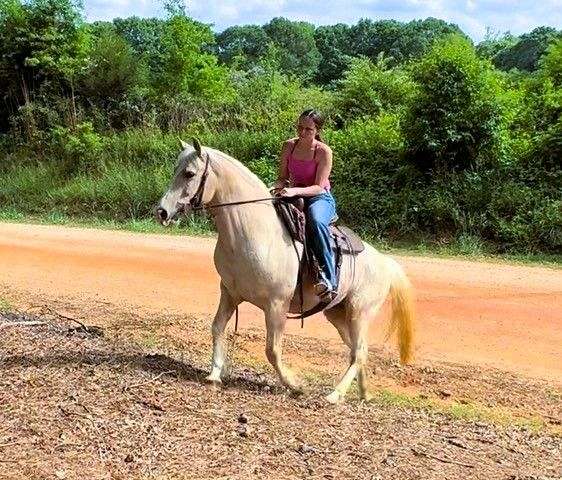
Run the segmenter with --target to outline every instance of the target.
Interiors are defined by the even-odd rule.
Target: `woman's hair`
[[[324,124],[324,119],[321,114],[317,111],[313,109],[307,109],[299,115],[299,119],[305,117],[310,118],[314,123],[317,129],[317,132],[315,136],[316,140],[323,142],[319,132],[322,128]]]

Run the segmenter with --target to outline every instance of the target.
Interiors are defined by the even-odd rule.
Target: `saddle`
[[[306,245],[306,218],[304,205],[304,201],[302,197],[294,197],[292,198],[282,198],[274,204],[278,214],[290,235],[292,239]],[[350,228],[344,225],[339,225],[337,216],[329,226],[332,250],[337,253],[340,248],[342,253],[351,254],[357,254],[363,251],[365,247],[360,237]]]
[[[320,269],[312,251],[308,247],[306,235],[306,219],[303,197],[294,197],[292,198],[282,198],[274,204],[278,214],[294,242],[298,241],[304,245],[304,254],[300,260],[297,286],[301,288],[301,302],[302,300],[302,279],[304,268],[308,268],[313,278],[318,280],[320,276]],[[347,226],[337,224],[338,219],[336,217],[329,226],[331,247],[334,254],[336,269],[336,277],[339,283],[342,260],[344,254],[354,256],[363,251],[365,247],[363,242],[359,236]],[[303,319],[327,308],[331,308],[342,300],[341,295],[338,294],[332,302],[321,302],[309,311],[303,312],[301,303],[301,314],[293,318],[299,318]]]

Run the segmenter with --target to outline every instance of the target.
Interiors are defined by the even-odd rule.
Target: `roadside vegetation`
[[[142,230],[152,216],[152,209],[169,182],[181,139],[194,137],[241,160],[268,184],[275,180],[280,143],[292,133],[298,113],[311,105],[326,114],[328,122],[323,136],[335,152],[333,183],[342,221],[383,247],[406,246],[414,250],[470,255],[497,254],[559,262],[562,245],[562,32],[544,26],[522,36],[490,35],[477,46],[455,25],[433,18],[410,22],[360,20],[356,25],[315,26],[278,17],[264,25],[236,26],[219,33],[189,17],[179,2],[167,3],[168,17],[160,19],[125,18],[107,22],[85,23],[80,6],[69,0],[0,0],[0,173],[0,219],[107,224]],[[184,222],[183,232],[211,233],[211,223],[198,219]]]

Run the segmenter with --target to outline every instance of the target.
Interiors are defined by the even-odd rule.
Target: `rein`
[[[190,201],[191,211],[198,211],[230,206],[253,203],[264,201],[282,201],[282,197],[269,197],[244,201],[229,202],[213,205],[204,206],[203,201],[203,196],[209,168],[210,158],[209,154],[207,152],[204,171],[200,183],[196,192]]]
[[[255,199],[251,200],[241,201],[222,203],[213,205],[209,205],[205,206],[205,205],[192,206],[192,210],[196,211],[203,210],[218,208],[227,206],[231,206],[244,204],[255,203],[263,201],[270,201],[274,202],[279,201],[283,201],[283,197],[267,197],[263,198]]]

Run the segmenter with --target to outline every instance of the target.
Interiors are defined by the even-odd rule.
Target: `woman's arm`
[[[284,196],[315,196],[324,193],[329,183],[328,181],[332,166],[332,150],[326,146],[318,152],[318,165],[316,175],[315,184],[308,187],[300,187],[286,188],[280,193]]]

